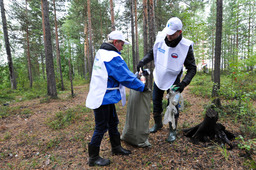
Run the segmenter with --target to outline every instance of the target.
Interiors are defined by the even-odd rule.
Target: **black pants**
[[[110,138],[111,136],[120,135],[119,131],[118,130],[118,124],[119,122],[115,107],[115,105],[114,104],[111,104],[107,105],[103,105],[96,109],[94,109],[95,123],[95,128],[90,144],[98,147],[100,146],[102,139],[104,135],[108,130],[109,133]]]
[[[165,90],[163,90],[159,89],[155,83],[154,82],[153,93],[153,110],[154,116],[157,116],[158,113],[160,115],[163,111],[162,103],[163,97]],[[178,118],[179,116],[179,112],[178,105],[174,107],[178,108],[177,109],[177,113],[178,112],[175,116],[175,118]],[[168,93],[170,89],[169,89],[165,91],[167,91],[167,93]],[[169,104],[169,100],[167,105],[168,106]]]

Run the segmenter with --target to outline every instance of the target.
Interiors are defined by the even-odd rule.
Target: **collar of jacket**
[[[165,42],[168,47],[176,47],[181,40],[182,38],[182,34],[180,34],[180,36],[176,38],[176,39],[172,41],[168,41],[167,37],[165,37]]]
[[[114,51],[120,54],[121,54],[113,44],[109,43],[103,43],[100,47],[100,49],[102,49],[110,51]]]

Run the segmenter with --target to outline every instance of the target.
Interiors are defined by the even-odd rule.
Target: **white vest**
[[[166,35],[161,32],[160,32],[157,37],[153,48],[155,68],[153,72],[154,80],[158,88],[162,90],[166,90],[170,88],[172,86],[181,70],[183,69],[183,65],[187,55],[189,48],[190,45],[193,45],[193,42],[187,39],[183,38],[182,38],[180,42],[176,47],[172,48],[173,47],[168,47],[165,42],[164,39]]]
[[[122,102],[123,106],[124,106],[126,102],[125,87],[120,84],[120,86],[115,88],[107,88],[108,75],[104,62],[108,62],[112,60],[115,57],[121,57],[122,60],[123,58],[117,52],[104,50],[105,49],[99,49],[96,54],[93,67],[92,75],[91,79],[89,92],[86,101],[86,107],[90,108],[91,109],[95,109],[99,108],[103,101],[104,96],[106,92],[106,90],[114,90],[119,89],[121,94]]]

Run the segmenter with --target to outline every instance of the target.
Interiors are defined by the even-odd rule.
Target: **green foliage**
[[[71,108],[63,112],[59,112],[55,114],[55,115],[52,119],[48,120],[47,125],[51,128],[56,130],[58,129],[62,129],[68,126],[74,122],[80,120],[82,112],[83,113],[89,112],[88,108],[87,108],[83,106],[78,106],[74,108]]]
[[[18,107],[2,106],[0,108],[0,119],[2,119],[8,117],[12,115],[19,115],[24,118],[25,118],[29,117],[32,113],[30,112],[32,111],[26,108]]]
[[[242,149],[246,150],[246,152],[252,154],[255,150],[256,152],[256,138],[252,139],[250,139],[246,141],[243,136],[239,135],[236,139],[241,141],[240,142],[238,145],[239,148]]]
[[[194,86],[193,87],[191,90],[192,93],[197,95],[210,98],[211,96],[212,89],[213,83],[210,76],[205,74],[199,74],[201,73],[197,74],[196,74],[192,81],[190,85]]]

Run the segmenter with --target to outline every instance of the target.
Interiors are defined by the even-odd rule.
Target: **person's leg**
[[[155,123],[155,125],[150,129],[150,133],[154,133],[156,132],[163,127],[162,120],[162,113],[163,109],[162,106],[162,102],[164,91],[164,90],[159,89],[154,82],[153,95],[153,116]]]
[[[105,132],[107,131],[108,127],[108,117],[109,119],[108,105],[105,105],[98,108],[99,109],[94,109],[95,123],[95,128],[91,141],[88,146],[89,156],[89,166],[94,166],[96,165],[101,166],[105,166],[110,164],[110,160],[108,159],[101,158],[99,155],[100,147],[101,142]]]
[[[127,155],[131,154],[131,151],[125,149],[121,146],[120,135],[119,131],[118,130],[118,124],[119,122],[115,107],[114,103],[112,106],[111,104],[110,111],[111,113],[109,119],[109,133],[110,139],[112,150],[112,154],[117,155]]]

